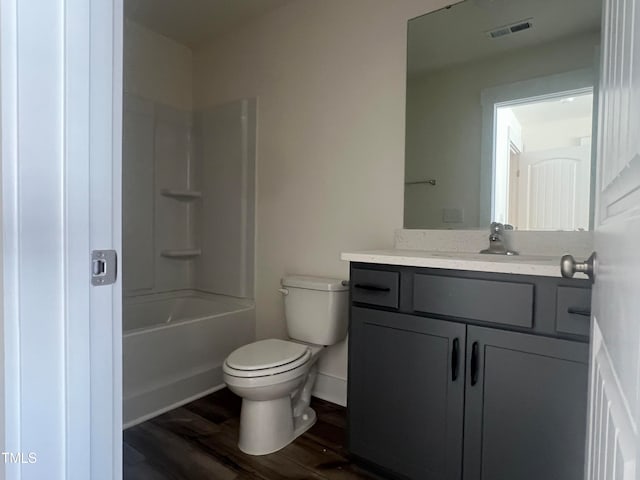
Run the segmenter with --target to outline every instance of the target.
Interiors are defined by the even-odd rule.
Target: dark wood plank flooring
[[[205,480],[257,479],[264,480],[295,479],[330,479],[343,480],[372,478],[350,461],[345,448],[345,436],[346,410],[342,407],[317,399],[312,399],[312,406],[318,415],[318,420],[312,428],[285,448],[273,454],[262,456],[252,456],[242,453],[237,446],[237,441],[241,400],[227,389],[215,393],[126,430],[124,434],[123,466],[124,480]]]

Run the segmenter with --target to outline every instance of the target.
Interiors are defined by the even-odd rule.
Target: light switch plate
[[[462,223],[464,220],[463,209],[459,208],[443,208],[442,213],[442,217],[443,223]]]

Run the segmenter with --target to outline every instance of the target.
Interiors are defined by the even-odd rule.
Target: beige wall
[[[166,105],[185,110],[192,110],[192,51],[185,46],[129,20],[125,20],[124,29],[124,50],[123,54],[124,80],[124,91]]]
[[[481,93],[483,89],[548,75],[590,67],[597,71],[595,50],[599,42],[599,33],[589,33],[556,42],[533,47],[412,77],[408,82],[407,137],[407,181],[436,178],[438,187],[419,185],[409,187],[405,200],[404,223],[409,228],[472,228],[485,227],[479,221],[482,118]],[[464,210],[464,223],[451,224],[442,222],[442,208],[459,208]]]
[[[404,168],[404,134],[407,20],[446,4],[444,0],[297,0],[194,52],[194,106],[200,108],[243,97],[258,96],[257,213],[257,263],[256,296],[258,337],[285,336],[282,300],[277,290],[281,277],[289,272],[348,277],[348,264],[339,260],[341,251],[392,246],[393,230],[402,226]],[[346,379],[346,346],[340,345],[332,348],[320,366],[322,373]]]

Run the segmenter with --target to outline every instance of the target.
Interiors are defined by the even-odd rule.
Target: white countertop
[[[510,256],[460,252],[454,252],[390,249],[392,250],[377,250],[353,252],[345,252],[341,254],[341,260],[357,262],[396,265],[435,268],[474,271],[541,276],[560,277],[560,256],[524,255]],[[575,278],[587,278],[581,274],[577,274]]]

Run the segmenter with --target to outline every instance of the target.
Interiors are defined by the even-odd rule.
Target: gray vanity
[[[387,478],[490,480],[577,480],[583,478],[587,399],[590,305],[591,288],[588,280],[544,276],[357,262],[347,256],[351,261],[350,275],[351,295],[349,345],[348,423],[350,452],[363,464]]]
[[[578,480],[583,478],[587,404],[591,282],[587,279],[561,278],[560,257],[568,252],[585,259],[591,255],[595,184],[594,91],[598,81],[602,1],[560,0],[553,2],[511,0],[507,2],[463,1],[408,21],[404,214],[404,230],[396,233],[394,249],[342,254],[342,259],[351,262],[351,294],[348,379],[349,445],[352,455],[386,478],[431,480]],[[564,272],[586,271],[591,264],[565,257]],[[493,223],[487,245],[485,226],[492,222],[511,223],[514,229]]]

